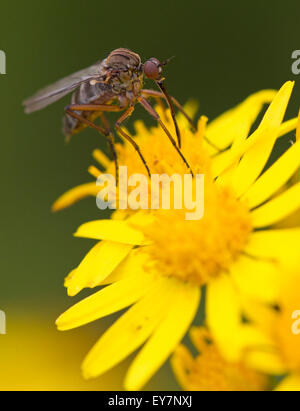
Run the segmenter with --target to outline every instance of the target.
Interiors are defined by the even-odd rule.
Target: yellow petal
[[[293,374],[284,378],[277,386],[275,390],[276,391],[300,391],[300,375],[298,374]]]
[[[74,276],[76,272],[76,268],[72,270],[67,276],[64,281],[64,285],[67,289]]]
[[[199,107],[199,103],[195,100],[190,100],[184,105],[184,109],[185,111],[189,116],[192,120],[194,118],[196,113],[197,113]],[[178,112],[178,113],[176,116],[178,124],[180,129],[184,129],[189,128],[189,123],[185,116],[180,112]]]
[[[107,156],[100,150],[99,149],[95,149],[92,154],[95,159],[99,164],[105,168],[107,168],[109,167],[111,162]]]
[[[190,383],[189,375],[187,371],[193,367],[194,359],[189,350],[181,343],[176,349],[173,355],[170,360],[173,372],[180,386],[186,391],[192,390],[193,388]]]
[[[208,284],[206,302],[206,314],[207,324],[212,333],[213,337],[216,342],[221,353],[229,361],[235,362],[242,360],[245,349],[250,346],[260,346],[269,343],[269,341],[262,332],[251,325],[243,324],[241,320],[242,314],[242,307],[239,296],[233,284],[228,275],[223,275]]]
[[[296,244],[300,243],[300,228],[294,228],[292,229],[282,229],[259,231],[252,234],[249,242],[245,249],[245,252],[258,258],[267,259],[273,259],[285,265],[291,265],[298,264],[299,253]]]
[[[282,124],[280,128],[279,137],[281,137],[296,129],[297,125],[299,120],[296,118],[294,118],[289,120],[282,123]]]
[[[245,152],[251,148],[255,148],[256,144],[262,139],[266,136],[265,130],[259,128],[247,139],[246,139],[244,144],[235,144],[233,148],[235,148],[223,152],[219,154],[213,158],[213,164],[212,168],[214,177],[220,177],[234,166],[234,174],[236,171],[236,165],[241,157]],[[296,125],[296,119],[292,119],[285,122],[280,125],[278,133],[278,137],[280,137],[295,129]]]
[[[83,184],[69,190],[57,199],[53,205],[52,206],[52,211],[56,212],[61,210],[72,205],[82,199],[89,196],[94,196],[96,197],[99,191],[99,187],[97,187],[96,182],[93,182],[89,183]]]
[[[248,138],[244,141],[243,139],[240,144],[236,144],[233,148],[215,157],[213,164],[213,172],[215,176],[218,176],[238,160],[243,154],[247,152],[246,160],[248,159],[247,163],[251,163],[247,174],[247,167],[244,166],[245,159],[241,165],[239,165],[239,173],[236,172],[236,180],[234,184],[238,193],[243,194],[248,186],[254,175],[255,175],[255,180],[258,176],[257,172],[261,165],[262,159],[265,152],[263,149],[265,143],[269,140],[268,144],[271,145],[270,141],[274,142],[277,137],[280,136],[283,130],[285,131],[287,127],[284,125],[280,126],[295,82],[286,82],[279,91],[265,113],[264,117],[257,130]],[[259,163],[254,155],[254,160],[253,161],[253,154],[257,145],[261,156]],[[238,183],[238,182],[242,180],[241,174],[245,175],[246,180],[241,182],[241,188]]]
[[[146,211],[138,211],[125,220],[134,228],[138,228],[136,229],[142,228],[148,225],[153,223],[155,221],[155,217],[150,213]]]
[[[241,256],[230,268],[230,274],[235,285],[241,293],[248,297],[250,297],[268,303],[276,303],[280,289],[280,278],[281,274],[276,263],[264,260],[250,258],[245,256]]]
[[[150,134],[149,132],[149,128],[147,128],[145,124],[142,120],[138,120],[134,122],[134,127],[136,135],[142,136],[146,139],[149,138]]]
[[[278,222],[283,219],[287,217],[300,208],[300,183],[298,183],[293,186],[272,200],[258,208],[254,210],[251,214],[253,226],[257,228],[269,226]]]
[[[233,153],[239,153],[241,148],[251,144],[253,140],[257,143],[246,151],[237,168],[232,181],[232,185],[235,190],[237,195],[239,196],[246,192],[258,177],[264,168],[271,153],[275,143],[280,133],[280,126],[283,120],[290,97],[293,89],[294,83],[288,81],[280,90],[269,107],[261,123],[255,133],[239,146],[232,148]],[[257,134],[259,137],[259,141],[257,141]]]
[[[252,208],[264,202],[274,194],[287,182],[300,166],[300,141],[295,144],[278,159],[250,188],[243,197],[243,199],[247,200],[249,207]]]
[[[218,344],[222,343],[219,347],[225,357],[233,361],[237,361],[240,354],[239,349],[239,343],[235,340],[236,332],[239,326],[241,317],[239,300],[236,292],[230,279],[227,275],[222,275],[209,283],[207,287],[206,300],[206,318],[208,326],[212,333],[214,338]]]
[[[268,374],[277,375],[283,374],[286,372],[286,368],[278,352],[274,350],[273,352],[271,347],[265,346],[265,352],[263,345],[260,350],[249,352],[246,357],[245,361],[248,366],[257,370]]]
[[[219,148],[224,149],[237,139],[242,139],[246,138],[253,123],[261,110],[263,105],[272,101],[276,94],[276,90],[263,90],[250,96],[244,101],[235,107],[227,111],[208,124],[206,134],[207,138]]]
[[[128,255],[117,267],[111,274],[102,281],[99,285],[103,285],[110,284],[123,279],[131,277],[132,275],[143,276],[144,274],[144,267],[149,261],[149,256],[146,254],[141,252],[141,249],[130,250],[132,251]]]
[[[144,240],[144,236],[142,232],[130,226],[126,221],[116,220],[106,220],[101,220],[91,221],[80,226],[74,235],[77,237],[81,237],[102,240],[113,241],[122,243],[127,244],[135,245],[139,245],[143,244]]]
[[[247,139],[244,144],[247,150],[252,147],[254,143],[260,141],[260,137],[261,132],[265,132],[267,130],[278,127],[278,125],[282,122],[295,82],[287,81],[281,88],[276,95],[274,99],[268,108],[257,130]],[[293,120],[289,120],[286,124],[282,125],[282,127],[279,132],[280,137],[282,135],[282,131],[287,133],[287,128],[290,132],[290,128],[293,124]]]
[[[92,349],[85,359],[82,368],[85,379],[98,376],[113,367],[124,359],[138,348],[147,340],[164,317],[168,311],[173,289],[172,280],[165,278],[160,278],[152,289],[138,302],[132,307],[108,329]]]
[[[199,306],[200,300],[200,288],[195,285],[182,283],[178,281],[176,287],[173,292],[173,297],[171,301],[167,315],[160,324],[152,336],[137,356],[131,365],[125,379],[125,386],[127,390],[140,390],[144,385],[162,365],[173,351],[184,336],[193,320]]]
[[[212,172],[214,177],[218,177],[219,176],[224,172],[228,170],[236,161],[239,157],[240,156],[233,156],[231,151],[227,150],[219,154],[215,157],[213,158],[212,167]]]
[[[95,179],[99,179],[97,178],[102,174],[100,170],[96,167],[93,165],[92,165],[88,167],[88,171],[90,175],[91,174]]]
[[[243,312],[246,317],[267,336],[270,338],[269,346],[274,344],[271,339],[273,339],[274,330],[276,327],[276,323],[278,314],[272,305],[267,304],[264,302],[260,302],[254,299],[248,298],[243,298],[242,301]]]
[[[131,305],[143,297],[154,280],[152,276],[147,273],[141,276],[139,272],[138,275],[131,275],[128,279],[124,279],[104,288],[98,292],[83,300],[73,306],[64,313],[57,319],[56,324],[59,330],[67,330],[75,328],[91,322],[116,312]]]
[[[128,254],[132,248],[132,246],[127,244],[117,243],[106,241],[98,243],[92,248],[79,265],[71,279],[68,280],[68,295],[73,296],[80,292],[83,288],[88,287],[92,288],[100,284],[120,263]]]
[[[224,167],[226,168],[225,171],[216,179],[217,184],[227,187],[231,185],[231,182],[234,176],[235,171],[238,165],[238,161],[234,161],[231,166],[228,168]],[[217,175],[216,176],[217,178]]]
[[[233,142],[232,146],[230,150],[231,153],[238,151],[240,146],[243,145],[248,136],[251,126],[258,114],[262,107],[262,105],[259,107],[252,107],[258,109],[256,113],[255,110],[253,113],[249,112],[249,120],[248,118],[249,124],[246,120],[241,126],[241,128]],[[219,177],[218,182],[224,185],[228,185],[235,177],[235,171],[239,164],[239,158],[237,158],[235,162],[231,165],[229,169],[227,170]],[[271,91],[272,100],[276,94],[275,90],[273,93]],[[258,103],[258,101],[255,102]],[[242,120],[242,118],[239,119]]]
[[[299,108],[298,119],[297,124],[296,137],[296,141],[299,141],[300,139],[300,110]]]

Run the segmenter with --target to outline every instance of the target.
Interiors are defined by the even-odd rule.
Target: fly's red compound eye
[[[147,78],[151,79],[156,80],[160,79],[162,71],[161,64],[159,60],[155,58],[152,58],[145,62],[144,67],[144,73]]]

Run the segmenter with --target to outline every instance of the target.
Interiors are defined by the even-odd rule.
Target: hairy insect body
[[[82,83],[73,94],[71,100],[71,104],[81,105],[92,104],[103,104],[108,105],[116,103],[119,107],[124,108],[135,104],[137,98],[141,93],[143,85],[143,73],[142,64],[139,56],[131,51],[122,49],[117,49],[110,54],[102,63],[102,74],[100,82],[92,81]],[[65,114],[63,121],[63,131],[66,136],[70,136],[80,131],[87,126],[83,124],[69,114]],[[99,115],[99,111],[74,111],[78,114],[93,122]]]
[[[188,120],[194,130],[195,128],[192,121],[178,101],[169,95],[164,84],[164,78],[162,74],[162,68],[169,60],[162,62],[155,58],[150,58],[143,64],[139,55],[128,49],[120,48],[111,52],[106,59],[98,61],[93,65],[68,76],[44,88],[23,102],[26,113],[31,113],[42,109],[59,100],[68,94],[72,92],[71,104],[65,107],[65,115],[63,121],[63,130],[65,135],[69,137],[86,127],[91,127],[106,137],[112,153],[116,169],[116,180],[118,184],[118,161],[114,143],[114,137],[111,126],[105,116],[106,112],[123,112],[115,122],[113,128],[134,147],[144,165],[150,178],[151,173],[146,161],[138,145],[130,135],[122,128],[122,124],[131,116],[134,110],[134,106],[138,103],[154,118],[170,141],[193,176],[191,168],[181,151],[181,137],[175,114],[173,103]],[[155,110],[148,101],[149,97],[166,101],[170,110],[177,138],[177,143],[168,128]],[[142,89],[144,77],[153,80],[159,88],[161,92]],[[101,123],[100,125],[94,123],[96,117],[100,117]]]
[[[90,104],[108,104],[114,98],[114,94],[109,85],[105,85],[98,83],[94,84],[86,83],[82,83],[78,89],[72,94],[71,100],[71,104],[81,105]],[[82,123],[81,123],[75,118],[66,113],[63,119],[63,132],[67,137],[77,133],[88,126]],[[99,116],[99,112],[75,111],[78,115],[79,114],[93,122]]]

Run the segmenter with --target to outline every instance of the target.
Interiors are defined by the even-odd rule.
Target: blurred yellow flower
[[[0,335],[1,348],[0,353],[0,391],[87,391],[116,390],[122,389],[122,377],[124,365],[120,368],[112,370],[106,377],[91,381],[85,381],[80,374],[79,366],[82,356],[95,332],[90,330],[83,335],[74,334],[59,336],[53,326],[53,312],[30,312],[26,311],[22,314],[21,306],[15,307],[13,312],[11,305],[9,312],[7,335]]]
[[[297,118],[282,123],[293,86],[293,82],[286,82],[278,93],[268,90],[255,94],[205,127],[206,119],[200,118],[197,134],[193,134],[181,120],[183,151],[195,173],[205,173],[205,215],[201,221],[185,221],[184,210],[159,210],[150,213],[138,212],[129,216],[117,214],[118,219],[93,221],[82,225],[75,236],[100,240],[66,280],[69,295],[75,295],[84,288],[111,284],[72,307],[57,319],[57,326],[61,331],[77,327],[131,306],[104,334],[88,355],[83,364],[84,377],[95,377],[108,370],[146,343],[131,364],[125,380],[125,388],[132,390],[140,389],[172,353],[190,326],[199,307],[201,287],[207,285],[207,315],[213,326],[213,331],[218,334],[219,314],[233,328],[237,322],[238,298],[232,291],[236,287],[254,294],[268,301],[273,301],[281,266],[292,253],[287,251],[291,241],[300,239],[300,232],[292,230],[280,231],[267,228],[290,214],[300,206],[299,184],[273,197],[300,166],[300,143],[295,144],[271,167],[261,175],[278,137],[296,128]],[[148,130],[139,122],[137,126],[138,134],[136,138],[153,173],[186,173],[186,168],[158,128]],[[125,144],[118,147],[120,163],[128,166],[128,174],[145,171],[131,147]],[[62,196],[53,206],[56,211],[89,194],[96,194],[95,187],[81,186]],[[264,103],[272,101],[257,129],[248,137],[250,129]],[[247,337],[258,338],[258,331],[245,325],[237,344]],[[228,149],[218,153],[205,139],[222,149]],[[276,253],[271,259],[268,254],[271,243]],[[226,344],[232,335],[226,335],[222,327],[222,336]],[[225,301],[219,297],[225,290],[230,297]],[[112,171],[112,163],[104,161],[108,172]]]
[[[208,329],[204,327],[192,327],[190,334],[192,341],[198,352],[197,357],[193,357],[189,350],[183,344],[177,347],[172,357],[171,361],[172,367],[178,381],[184,390],[189,391],[259,391],[266,390],[269,386],[269,381],[266,375],[248,368],[241,362],[232,363],[225,360],[221,355]]]
[[[299,265],[300,261],[298,256],[298,261],[293,270],[292,269],[286,270],[278,283],[278,292],[276,300],[273,305],[264,302],[254,298],[243,300],[240,306],[240,316],[242,312],[249,321],[249,326],[256,330],[258,339],[249,338],[245,338],[243,342],[239,347],[236,358],[241,358],[252,368],[273,375],[289,375],[278,385],[277,390],[300,390],[300,305],[299,292],[300,276]],[[239,328],[235,328],[232,338],[232,346],[237,347],[234,341],[237,335],[242,334],[244,325],[240,323]],[[218,342],[223,348],[224,341],[220,331]],[[230,343],[227,339],[227,344]]]

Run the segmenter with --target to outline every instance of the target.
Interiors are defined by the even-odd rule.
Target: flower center
[[[163,131],[160,127],[147,128],[142,121],[136,121],[134,125],[136,133],[134,140],[143,156],[152,175],[153,174],[166,174],[171,175],[175,173],[184,174],[189,172],[187,166],[183,161],[178,152],[173,146],[167,135]],[[191,131],[185,120],[179,118],[178,122],[181,133],[182,143],[181,152],[192,168],[195,173],[200,173],[211,161],[207,152],[203,149],[203,136],[204,136],[207,118],[203,116],[198,123],[198,131],[195,133]],[[128,141],[124,141],[124,144],[116,144],[119,165],[127,167],[128,172],[128,176],[138,173],[148,176],[147,172],[140,157],[135,149]],[[156,107],[167,128],[173,132],[173,124],[169,110],[164,111]],[[114,174],[114,163],[112,160],[106,168],[106,172]],[[191,110],[187,109],[188,113]]]
[[[245,204],[237,200],[229,188],[222,187],[206,174],[205,178],[204,201],[204,217],[200,220],[186,221],[186,209],[180,210],[158,210],[155,214],[155,223],[142,228],[146,236],[153,243],[146,249],[158,272],[168,276],[176,277],[182,280],[192,282],[203,285],[223,271],[227,271],[232,261],[236,259],[243,250],[247,242],[252,229],[249,210]]]
[[[204,146],[203,141],[205,133],[206,118],[202,117],[199,121],[197,134],[193,134],[188,127],[181,127],[182,133],[182,152],[190,164],[194,174],[204,174],[205,178],[204,189],[204,217],[199,220],[186,220],[187,214],[191,211],[184,207],[174,207],[174,191],[175,185],[171,189],[171,209],[166,210],[160,209],[153,212],[155,218],[152,224],[140,228],[153,245],[143,248],[143,252],[148,252],[151,263],[149,269],[153,270],[153,263],[159,273],[203,285],[223,271],[228,269],[232,261],[237,258],[245,246],[252,228],[249,210],[245,204],[235,198],[230,189],[222,187],[216,183],[211,174],[211,166],[212,160]],[[148,131],[141,121],[135,124],[137,135],[135,140],[144,156],[152,174],[178,174],[183,177],[190,172],[170,142],[158,126]],[[119,165],[128,165],[128,176],[132,173],[145,173],[145,168],[135,150],[128,144],[118,146]],[[166,121],[167,127],[172,127],[171,118],[167,111],[160,114],[169,117]],[[163,195],[164,185],[159,192]],[[193,186],[193,194],[197,193]],[[152,192],[149,185],[150,197]]]

